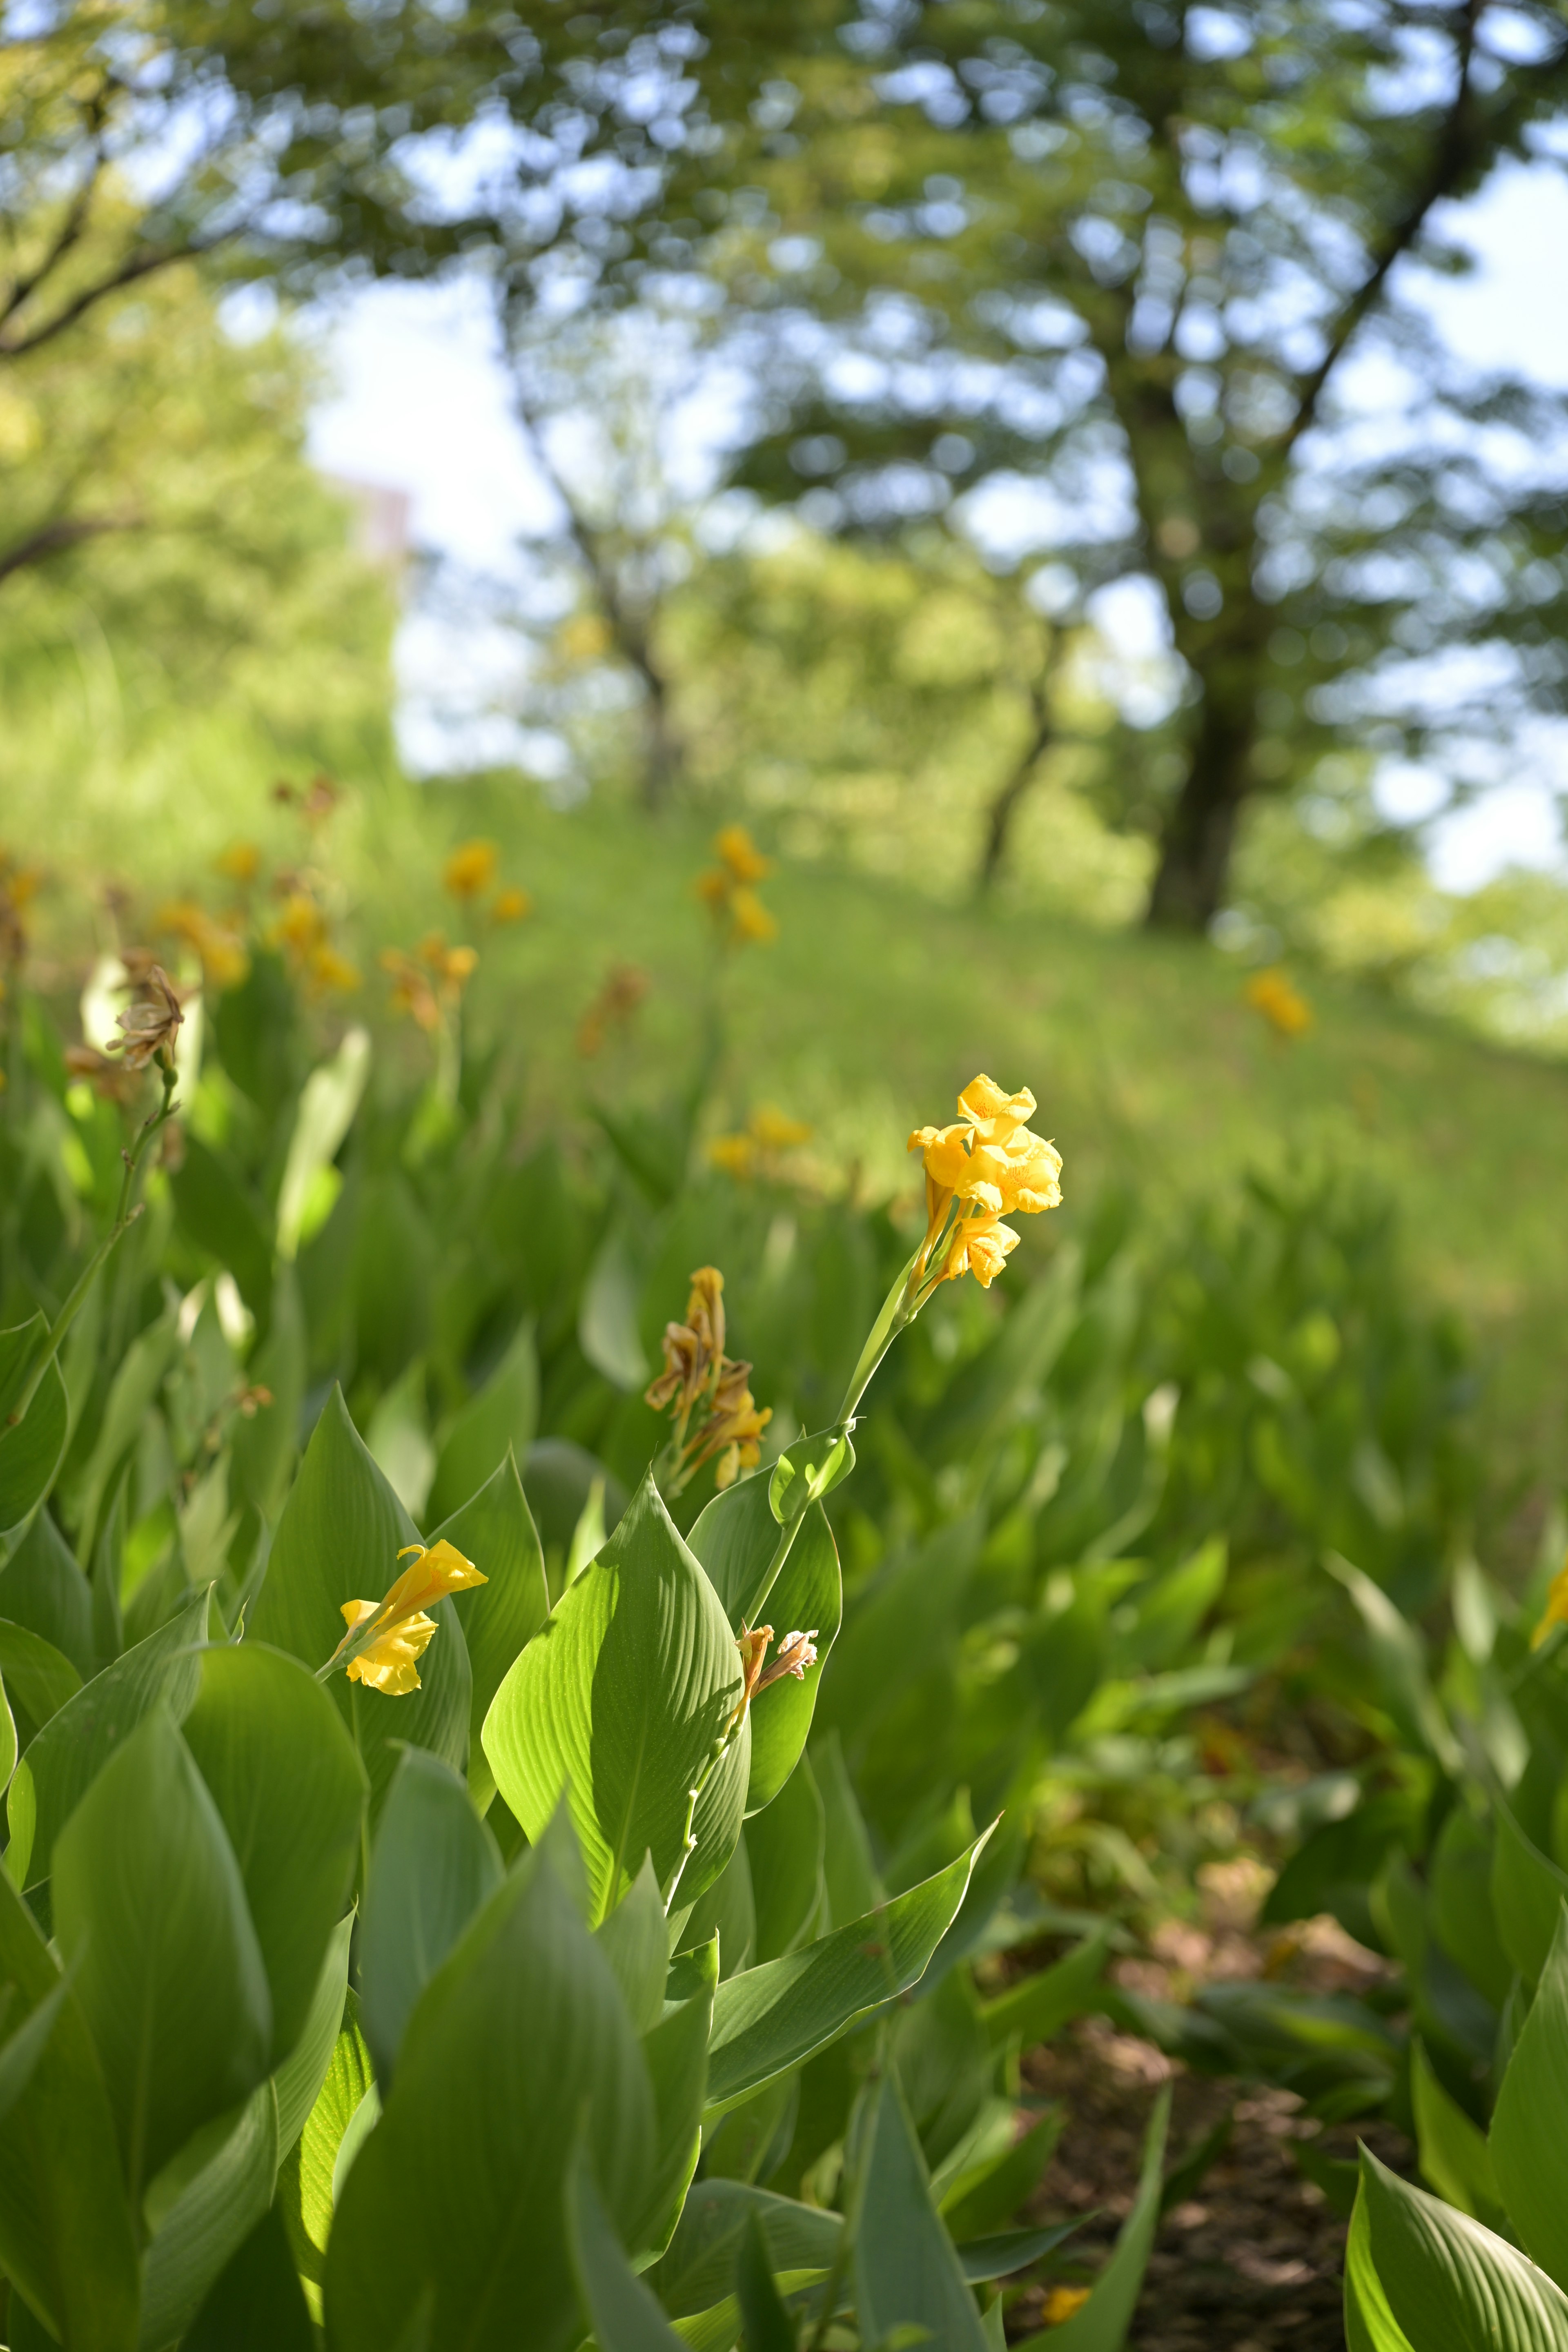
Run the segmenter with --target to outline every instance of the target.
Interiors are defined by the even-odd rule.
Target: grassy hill
[[[555,815],[514,791],[480,785],[442,789],[453,837],[482,829],[504,842],[506,869],[534,893],[535,918],[486,950],[475,1015],[523,1039],[538,1065],[542,1093],[567,1105],[603,1090],[657,1091],[676,1055],[690,1057],[702,996],[717,972],[729,1039],[723,1080],[731,1117],[767,1101],[813,1123],[821,1156],[878,1191],[910,1181],[902,1144],[911,1122],[951,1117],[953,1093],[977,1068],[1033,1089],[1065,1158],[1068,1221],[1110,1183],[1132,1183],[1154,1207],[1234,1187],[1243,1171],[1328,1160],[1370,1170],[1401,1197],[1413,1259],[1436,1296],[1461,1311],[1479,1338],[1500,1458],[1568,1483],[1568,1068],[1489,1048],[1394,1002],[1301,974],[1316,1019],[1303,1039],[1281,1042],[1243,999],[1237,963],[1204,944],[1099,929],[1002,905],[973,910],[934,905],[902,888],[823,868],[782,866],[763,887],[781,927],[776,940],[720,961],[689,884],[706,858],[708,827],[594,807]],[[575,1023],[612,961],[637,963],[654,983],[625,1048],[584,1066],[572,1045]],[[430,920],[430,886],[404,880],[410,929]]]

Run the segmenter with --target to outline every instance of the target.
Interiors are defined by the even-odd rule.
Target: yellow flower
[[[310,957],[306,971],[312,988],[319,992],[352,992],[361,985],[362,975],[356,967],[330,945],[325,943],[316,946]]]
[[[705,1265],[692,1272],[684,1323],[668,1322],[663,1339],[664,1369],[645,1392],[645,1401],[658,1412],[679,1399],[679,1416],[683,1422],[705,1387],[717,1379],[722,1360],[726,1325],[722,1300],[723,1276],[718,1268]]]
[[[254,842],[241,841],[226,847],[214,861],[216,871],[242,885],[253,882],[259,870],[262,856],[259,848]]]
[[[1074,2317],[1089,2299],[1090,2289],[1057,2284],[1050,2288],[1045,2299],[1041,2315],[1045,2326],[1051,2327],[1060,2326]]]
[[[1531,1637],[1531,1648],[1539,1648],[1554,1624],[1568,1623],[1568,1557],[1563,1564],[1552,1580],[1542,1613]]]
[[[368,1629],[372,1637],[346,1664],[347,1675],[392,1696],[405,1695],[421,1685],[416,1664],[438,1626],[425,1612],[448,1595],[484,1584],[489,1579],[445,1539],[430,1548],[416,1544],[400,1549],[398,1559],[413,1558],[380,1603],[355,1599],[341,1606],[348,1629],[334,1658]]]
[[[766,943],[777,937],[779,926],[776,919],[749,887],[734,888],[730,897],[730,910],[732,940],[738,943],[751,942]]]
[[[458,900],[468,900],[479,897],[488,890],[494,879],[499,859],[499,849],[495,841],[480,838],[463,843],[448,856],[443,869],[443,884],[447,892]]]
[[[425,971],[410,957],[400,950],[389,949],[382,950],[379,963],[393,977],[392,1003],[394,1011],[406,1013],[423,1031],[433,1032],[439,1024],[440,1012],[434,990]]]
[[[274,942],[281,944],[302,961],[326,939],[326,924],[323,915],[310,894],[300,888],[288,892],[269,928],[268,936]]]
[[[1036,1135],[1026,1124],[1037,1106],[1028,1088],[1009,1096],[986,1076],[973,1080],[957,1099],[962,1119],[945,1128],[926,1127],[910,1133],[908,1148],[923,1151],[929,1219],[926,1242],[913,1276],[917,1286],[972,1272],[988,1288],[1019,1236],[1000,1221],[1004,1214],[1037,1214],[1060,1205],[1061,1157],[1052,1143]]]
[[[722,829],[713,839],[712,850],[735,885],[747,886],[765,878],[773,869],[772,861],[758,851],[746,828],[738,824],[732,824]]]
[[[509,925],[525,919],[533,910],[533,902],[529,893],[521,887],[513,886],[503,888],[497,895],[489,909],[491,922],[500,925]]]
[[[993,1280],[1003,1269],[1005,1259],[1020,1240],[1017,1233],[994,1214],[984,1212],[961,1220],[955,1227],[943,1274],[944,1279],[959,1279],[965,1272],[973,1273],[983,1287],[989,1288]]]
[[[813,1130],[810,1125],[789,1117],[773,1104],[763,1104],[753,1110],[748,1121],[749,1133],[762,1148],[767,1150],[787,1150],[803,1145],[812,1139]]]
[[[693,894],[718,914],[727,909],[731,886],[730,878],[722,870],[709,868],[700,874],[692,885]]]
[[[1297,990],[1281,969],[1275,967],[1256,973],[1248,980],[1243,992],[1247,1002],[1258,1012],[1272,1029],[1282,1037],[1293,1038],[1303,1034],[1312,1026],[1313,1015],[1310,1003]]]
[[[184,940],[200,958],[205,981],[218,990],[237,986],[245,979],[249,968],[248,957],[241,938],[192,900],[173,901],[159,911],[155,927]]]
[[[756,1171],[757,1148],[754,1139],[745,1132],[716,1136],[706,1145],[706,1154],[711,1164],[738,1181],[749,1181]]]

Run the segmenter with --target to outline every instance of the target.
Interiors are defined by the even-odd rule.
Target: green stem
[[[115,1222],[80,1274],[51,1326],[42,1354],[32,1368],[19,1397],[8,1414],[8,1426],[21,1423],[105,1262],[141,1212],[141,1203],[132,1204],[136,1177],[149,1141],[172,1115],[177,1072],[171,1066],[163,1067],[163,1101],[145,1121],[132,1150],[122,1154],[125,1166]]]

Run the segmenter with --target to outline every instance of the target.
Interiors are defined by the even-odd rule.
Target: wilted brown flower
[[[668,1323],[663,1339],[664,1369],[646,1391],[646,1401],[656,1410],[670,1409],[674,1426],[669,1446],[673,1478],[668,1491],[675,1495],[708,1461],[716,1461],[715,1478],[720,1489],[731,1484],[742,1467],[753,1467],[760,1458],[759,1443],[772,1409],[758,1409],[748,1386],[752,1366],[724,1355],[723,1276],[714,1267],[701,1267],[693,1274],[684,1323]]]
[[[101,1098],[123,1103],[133,1089],[134,1078],[123,1061],[115,1059],[93,1047],[83,1044],[67,1046],[64,1058],[68,1073],[75,1079],[88,1083]]]
[[[626,1024],[648,993],[651,984],[647,973],[632,964],[619,963],[611,967],[597,994],[584,1013],[576,1033],[577,1052],[585,1058],[593,1058],[603,1049],[610,1025]]]
[[[140,982],[137,1001],[116,1017],[123,1036],[120,1047],[126,1067],[140,1071],[156,1059],[165,1070],[174,1070],[176,1038],[184,1019],[180,995],[163,968],[153,961]]]

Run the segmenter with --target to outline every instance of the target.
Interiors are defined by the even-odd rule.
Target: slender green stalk
[[[102,1267],[141,1211],[142,1203],[132,1202],[136,1180],[148,1144],[177,1108],[173,1099],[178,1074],[172,1066],[162,1067],[163,1099],[145,1120],[132,1149],[122,1153],[124,1171],[115,1220],[73,1286],[48,1332],[44,1349],[33,1366],[21,1392],[7,1417],[9,1426],[21,1423]]]

